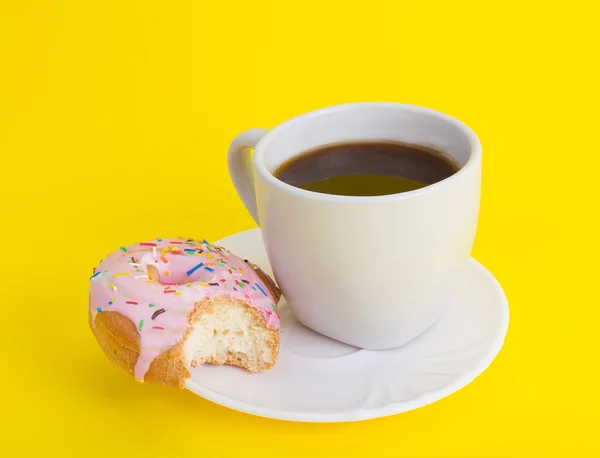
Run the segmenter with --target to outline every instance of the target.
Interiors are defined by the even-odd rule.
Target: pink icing
[[[134,371],[135,378],[142,381],[152,362],[157,356],[182,340],[185,330],[190,326],[188,315],[196,303],[204,299],[224,295],[243,300],[262,314],[268,327],[279,329],[280,321],[272,294],[253,268],[243,260],[224,249],[191,239],[171,238],[130,245],[108,255],[94,271],[91,281],[91,308],[92,318],[104,311],[116,311],[128,318],[135,324],[140,335],[140,352]],[[154,266],[160,274],[160,283],[154,282],[148,278],[147,264]]]

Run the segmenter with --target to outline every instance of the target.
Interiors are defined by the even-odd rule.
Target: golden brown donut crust
[[[117,312],[111,311],[105,311],[96,314],[94,319],[92,315],[95,305],[91,304],[88,317],[91,329],[107,357],[130,374],[134,375],[134,368],[140,353],[140,336],[134,323],[126,317]],[[191,372],[185,360],[183,350],[186,339],[192,331],[192,325],[185,332],[181,341],[166,351],[157,356],[152,362],[144,378],[146,382],[168,385],[174,387],[183,388],[187,379],[191,376]],[[196,305],[188,317],[188,322],[192,324],[197,322],[202,314],[211,312],[212,300],[206,299],[196,304]],[[245,367],[239,355],[234,354],[226,359],[219,360],[213,359],[205,361],[214,364],[229,364],[241,367]],[[275,355],[279,353],[279,332],[275,329],[267,328],[271,336],[268,343]],[[266,326],[264,318],[257,310],[240,300],[235,300],[248,308],[254,316]],[[274,364],[266,365],[263,369],[267,370],[272,368]],[[279,302],[279,294],[275,300]]]

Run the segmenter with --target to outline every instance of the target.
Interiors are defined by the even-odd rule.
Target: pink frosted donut
[[[91,329],[108,357],[141,381],[148,381],[182,387],[191,374],[190,367],[204,363],[237,365],[253,372],[272,368],[276,361],[279,347],[279,315],[276,307],[281,294],[274,282],[256,266],[220,247],[191,239],[171,238],[144,242],[124,247],[108,255],[98,266],[91,277],[89,316]]]

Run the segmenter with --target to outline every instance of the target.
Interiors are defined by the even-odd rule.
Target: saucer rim
[[[287,410],[281,410],[258,406],[223,395],[201,385],[191,378],[186,381],[185,388],[195,394],[213,403],[244,413],[265,418],[285,421],[315,423],[330,423],[353,422],[385,417],[400,414],[432,404],[455,393],[468,385],[489,368],[503,347],[508,329],[510,315],[507,297],[501,285],[488,269],[471,256],[468,261],[474,269],[478,269],[483,272],[501,303],[502,310],[498,330],[495,336],[491,341],[487,352],[473,369],[464,373],[451,383],[438,390],[424,393],[408,401],[393,402],[383,407],[335,411],[329,410],[313,410],[309,411]],[[213,243],[218,244],[224,244],[229,238],[243,235],[247,236],[252,232],[260,232],[259,228],[236,232]]]

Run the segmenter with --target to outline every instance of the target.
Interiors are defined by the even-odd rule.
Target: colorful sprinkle
[[[101,273],[99,272],[97,272],[93,274],[90,278],[90,280],[91,280],[96,277],[100,275]]]
[[[130,275],[130,272],[120,272],[122,273],[117,273],[113,275],[115,277],[126,276]]]
[[[170,241],[171,244],[183,244],[183,242],[179,241]]]
[[[127,248],[123,246],[120,247],[120,248],[123,252],[127,252]]]
[[[134,276],[134,279],[147,279],[150,277],[147,275],[137,275],[139,276]]]
[[[208,241],[205,239],[203,239],[203,244],[208,245],[210,245]]]
[[[163,308],[164,309],[160,309],[154,312],[151,318],[153,320],[155,320],[161,314],[166,312],[167,311]]]
[[[102,309],[100,308],[95,309],[98,311],[96,312],[102,312]]]
[[[212,282],[207,284],[210,286],[219,286],[219,283]]]
[[[142,246],[150,246],[155,247],[158,245],[154,242],[143,242],[139,244]]]
[[[152,326],[152,329],[159,330],[164,330],[164,327],[158,326]]]
[[[210,267],[205,267],[204,269],[210,272],[214,272],[216,270]]]
[[[149,306],[151,308],[155,306],[155,304],[154,303],[150,303]]]
[[[249,284],[249,281],[244,279],[241,280],[241,281],[246,284]]]
[[[238,286],[239,284],[240,288],[244,288],[245,284],[240,281],[238,281]]]
[[[260,291],[266,296],[268,296],[268,295],[261,287],[258,283],[255,283],[255,287],[256,285]]]
[[[144,320],[140,320],[138,327],[139,331],[143,331],[142,330],[144,324]]]
[[[126,304],[137,305],[138,305],[138,302],[137,301],[129,300],[125,302]]]
[[[157,249],[155,245],[152,250],[152,255],[155,260],[157,257]]]
[[[104,270],[102,273],[102,275],[107,276],[108,274],[108,270]]]
[[[170,275],[170,272],[169,271],[165,271],[165,275],[168,276]]]
[[[177,296],[181,296],[182,294],[182,292],[178,291],[176,291],[175,294]]]
[[[184,250],[185,252],[190,254],[195,253],[196,250],[188,248],[185,248]]]
[[[112,284],[111,285],[111,290],[113,291],[117,291],[117,289],[116,285]]]
[[[157,243],[158,242],[161,242],[163,240],[160,238],[156,238]]]
[[[168,289],[170,290],[165,290],[162,292],[167,293],[173,293],[177,292],[173,289]]]
[[[204,264],[202,263],[200,263],[185,273],[189,276],[198,269],[204,266]]]

